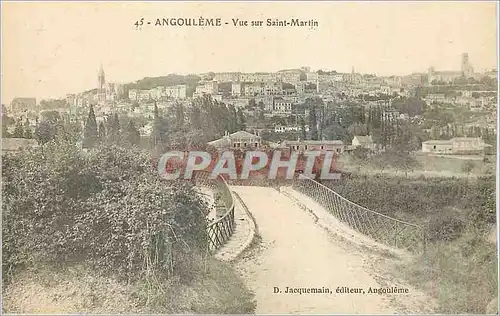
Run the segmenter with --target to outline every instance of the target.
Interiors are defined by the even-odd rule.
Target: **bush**
[[[475,165],[474,164],[474,163],[468,160],[465,160],[461,166],[462,173],[463,172],[469,174],[473,169]]]
[[[353,174],[348,177],[344,177],[339,181],[323,181],[322,183],[353,202],[383,214],[419,224],[426,224],[431,216],[435,214],[441,214],[443,209],[450,207],[466,211],[467,221],[478,227],[496,222],[495,203],[495,176],[479,178],[473,181],[464,179],[450,178],[433,178],[429,179],[419,178],[413,179],[380,175],[373,177],[360,176]]]
[[[457,239],[462,233],[466,225],[465,221],[461,217],[459,210],[449,209],[445,208],[444,210],[436,213],[430,216],[426,235],[430,242],[434,242],[451,241]]]
[[[55,264],[74,262],[85,262],[98,271],[116,273],[128,280],[137,279],[156,272],[171,274],[175,270],[176,259],[206,250],[206,205],[198,197],[190,183],[181,181],[171,182],[162,181],[150,164],[150,157],[141,151],[116,147],[100,147],[85,154],[72,145],[52,143],[25,154],[4,157],[2,164],[3,170],[3,263],[5,272],[21,267],[28,267],[35,262],[44,262]]]

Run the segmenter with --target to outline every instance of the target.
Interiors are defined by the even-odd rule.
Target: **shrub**
[[[457,210],[445,208],[441,211],[437,212],[431,216],[430,216],[426,234],[429,241],[433,242],[442,241],[450,241],[454,240],[460,236],[466,226],[466,224]]]
[[[462,173],[463,172],[469,174],[473,169],[475,165],[474,164],[474,163],[468,160],[465,160],[461,166]]]
[[[52,143],[25,154],[4,157],[2,164],[3,170],[3,240],[2,244],[4,271],[9,271],[18,267],[29,266],[36,262],[46,262],[54,264],[73,262],[85,262],[98,271],[116,273],[129,281],[154,272],[173,273],[178,258],[206,250],[206,205],[198,197],[190,183],[181,181],[171,182],[162,181],[150,164],[150,157],[137,149],[124,149],[117,147],[100,147],[85,154],[73,145]]]

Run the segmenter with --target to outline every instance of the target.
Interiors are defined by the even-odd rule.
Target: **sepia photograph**
[[[498,314],[499,238],[498,184],[498,3],[494,1],[351,1],[1,1],[1,228],[2,314],[310,314]]]

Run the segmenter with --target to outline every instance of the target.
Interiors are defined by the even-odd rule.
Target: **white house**
[[[422,152],[427,153],[432,153],[451,154],[452,152],[452,142],[449,140],[430,140],[422,143]]]
[[[480,154],[484,152],[488,148],[493,146],[484,143],[480,138],[464,137],[458,137],[450,140],[430,140],[422,143],[422,152],[427,153],[452,154]]]
[[[353,140],[352,141],[352,145],[355,149],[355,147],[360,147],[365,148],[369,150],[375,150],[375,146],[371,136],[369,135],[367,136],[354,136]]]

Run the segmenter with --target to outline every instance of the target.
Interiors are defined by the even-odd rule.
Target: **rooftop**
[[[315,145],[343,145],[343,141],[339,140],[301,140],[289,141],[287,140],[283,142],[283,144],[287,144],[296,145],[302,144]]]
[[[354,139],[357,139],[359,143],[373,143],[373,141],[370,135],[366,136],[354,136],[353,140]]]

